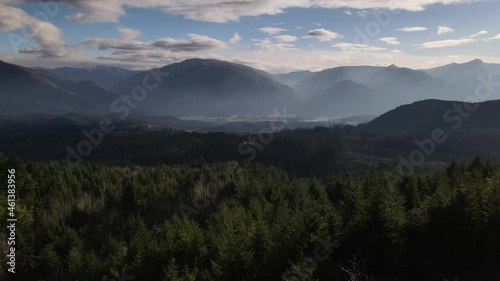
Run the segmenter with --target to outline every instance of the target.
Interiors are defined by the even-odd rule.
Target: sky
[[[430,68],[454,62],[462,63],[478,58],[491,63],[500,63],[500,1],[495,0],[241,0],[60,0],[0,0],[0,60],[31,67],[38,66],[51,68],[64,66],[79,67],[91,67],[97,65],[116,66],[139,70],[162,66],[191,58],[212,58],[241,63],[273,73],[307,70],[315,71],[346,65],[395,65],[417,69]]]

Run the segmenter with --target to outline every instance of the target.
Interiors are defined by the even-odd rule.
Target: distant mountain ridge
[[[90,80],[107,89],[110,89],[118,83],[123,81],[129,78],[138,73],[138,71],[133,71],[121,68],[115,67],[99,66],[95,66],[97,67],[81,68],[63,67],[51,69],[45,68],[34,68],[36,70],[52,74],[63,79],[72,81],[77,82],[85,80]]]
[[[296,86],[306,79],[307,79],[314,75],[314,72],[308,71],[296,71],[298,72],[282,73],[274,74],[273,76],[274,80],[284,85],[286,85],[292,87],[292,88]]]
[[[500,64],[491,64],[485,63],[481,60],[477,59],[469,62],[460,64],[454,63],[439,67],[426,70],[423,71],[436,78],[441,79],[447,83],[450,90],[449,91],[454,93],[453,96],[449,94],[442,98],[447,99],[463,100],[465,98],[474,94],[477,86],[481,84],[480,78],[487,80],[490,75],[494,75],[496,76],[500,75]],[[497,92],[497,95],[491,97],[491,99],[500,99],[500,96]],[[500,80],[497,77],[496,81]]]
[[[148,98],[136,108],[137,113],[176,116],[216,116],[239,115],[256,116],[269,115],[286,107],[291,115],[341,118],[357,115],[379,115],[401,105],[429,99],[452,100],[463,100],[472,94],[479,84],[478,76],[488,80],[491,74],[500,75],[500,64],[487,64],[478,59],[461,65],[455,63],[427,70],[415,70],[392,65],[388,67],[372,66],[343,66],[316,72],[303,71],[272,75],[261,70],[231,62],[209,59],[191,59],[171,64],[155,70],[170,73],[158,86],[147,90]],[[4,69],[0,78],[0,106],[11,112],[70,111],[94,111],[105,108],[109,110],[111,101],[120,94],[130,94],[135,87],[143,84],[143,79],[149,71],[138,72],[112,67],[100,66],[89,68],[75,68],[63,67],[50,70],[41,68],[31,69],[2,62],[0,68]],[[499,90],[488,99],[500,99]],[[103,89],[103,83],[111,90]]]
[[[399,105],[419,100],[439,97],[445,89],[445,83],[423,72],[392,65],[388,67],[360,66],[339,67],[324,70],[313,75],[294,88],[302,99],[306,100],[307,108],[317,108],[322,110],[318,113],[344,116],[349,109],[353,110],[348,114],[380,114]],[[333,102],[325,104],[326,99]]]
[[[58,77],[16,65],[0,61],[0,110],[4,113],[34,113],[77,112],[98,113],[107,111],[112,100],[116,98],[116,94],[100,87],[95,83],[90,81],[74,82],[58,78]]]

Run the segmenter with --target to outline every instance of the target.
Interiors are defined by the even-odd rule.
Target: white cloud
[[[385,48],[377,47],[369,45],[362,44],[348,43],[339,43],[332,46],[333,47],[338,48],[344,51],[364,52],[377,52],[386,50]]]
[[[345,10],[343,13],[347,15],[352,15],[352,14],[349,10]]]
[[[334,39],[339,39],[344,37],[342,35],[332,31],[321,28],[322,29],[317,29],[308,31],[306,36],[303,37],[306,38],[314,38],[320,41],[321,42],[325,42],[330,41]]]
[[[397,49],[392,50],[390,51],[391,53],[400,54],[402,53],[402,51]]]
[[[500,34],[497,34],[496,36],[488,38],[488,39],[485,40],[487,41],[496,40],[500,40]]]
[[[281,42],[294,42],[298,40],[298,37],[290,35],[281,35],[273,37],[276,41]]]
[[[453,32],[456,31],[452,28],[444,26],[438,26],[437,29],[437,34],[439,35]]]
[[[313,22],[313,25],[320,26],[322,26],[322,23],[318,22]]]
[[[257,30],[270,35],[275,35],[288,30],[282,28],[272,27],[264,27]]]
[[[285,51],[296,50],[296,49],[295,45],[287,43],[276,43],[271,40],[271,39],[267,38],[265,39],[255,39],[251,40],[254,41],[256,46],[260,47],[263,50],[274,52],[277,51]]]
[[[143,68],[146,66],[152,66],[156,67],[171,63],[177,62],[194,57],[207,58],[214,58],[214,51],[228,48],[227,44],[221,41],[207,36],[195,34],[187,34],[185,38],[180,39],[168,38],[162,38],[150,41],[140,41],[135,38],[140,33],[131,29],[119,29],[120,36],[112,38],[90,38],[81,43],[80,45],[90,49],[97,48],[99,50],[111,50],[113,53],[96,57],[96,59],[101,60],[101,64],[104,59],[106,64],[113,65],[119,63],[135,65],[139,68]]]
[[[486,39],[480,39],[476,37],[480,37],[479,36],[488,34],[488,32],[486,31],[481,31],[476,33],[462,38],[436,41],[432,41],[423,43],[420,45],[418,45],[420,49],[430,49],[450,47],[454,47],[469,44],[476,42],[481,42],[493,40],[498,39],[500,39],[500,34],[494,37],[493,37]]]
[[[405,27],[401,28],[397,29],[397,30],[405,32],[415,32],[424,31],[428,29],[425,27]]]
[[[365,19],[367,18],[367,17],[370,13],[369,11],[365,10],[360,10],[362,11],[357,11],[356,14],[361,17]]]
[[[237,33],[235,33],[231,39],[229,41],[230,44],[235,45],[239,45],[242,39],[242,37]]]
[[[226,43],[210,37],[202,35],[194,34],[188,34],[187,36],[190,40],[180,39],[174,39],[170,38],[160,39],[148,43],[152,46],[163,49],[169,50],[173,52],[193,52],[200,51],[221,49],[226,48]]]
[[[99,59],[107,59],[111,64],[130,65],[143,68],[160,65],[194,57],[209,58],[217,56],[222,59],[235,60],[239,57],[252,61],[269,60],[261,62],[266,70],[281,68],[319,68],[332,66],[328,64],[340,63],[333,58],[342,56],[342,50],[366,50],[355,59],[353,64],[370,64],[374,61],[385,61],[389,63],[418,67],[422,65],[444,62],[445,57],[423,57],[398,53],[398,50],[380,51],[385,49],[366,45],[339,45],[329,53],[318,50],[298,50],[294,45],[279,39],[289,35],[279,35],[282,31],[270,36],[270,39],[255,41],[264,50],[287,50],[286,55],[279,52],[270,52],[242,50],[243,48],[227,48],[226,43],[203,35],[190,34],[183,38],[164,38],[151,41],[140,41],[140,31],[125,28],[121,30],[118,38],[89,38],[94,43],[85,47],[98,47],[104,50],[111,50],[113,54],[103,56],[98,59],[87,57],[77,57],[82,63],[93,62],[102,63]],[[229,0],[225,1],[214,0],[200,5],[200,1],[189,0],[183,1],[143,0],[139,1],[123,0],[98,1],[94,0],[73,0],[70,5],[83,15],[73,19],[82,22],[105,21],[119,21],[120,17],[126,14],[124,7],[137,7],[163,10],[168,13],[175,13],[198,20],[202,20],[222,22],[235,21],[244,16],[265,14],[282,13],[285,8],[302,2],[302,0],[278,1]],[[4,31],[18,30],[24,26],[37,25],[43,32],[35,38],[37,46],[23,49],[23,53],[34,54],[24,56],[39,64],[45,60],[33,58],[37,56],[51,56],[45,62],[63,65],[76,59],[80,46],[66,46],[62,31],[49,23],[41,24],[32,22],[19,13],[20,9],[0,4],[0,29]],[[352,1],[322,0],[311,0],[307,3],[319,3],[318,7],[340,5],[342,9],[346,8],[357,9],[370,9],[360,2],[370,5],[387,5],[392,2],[394,10],[397,5],[409,7],[420,3],[423,9],[426,5],[439,2],[431,0],[421,1],[374,1],[356,0]],[[331,31],[335,35],[324,36],[312,29],[313,35],[307,35],[308,38],[315,38],[320,41],[330,41],[343,36]],[[438,41],[424,43],[427,47],[440,48],[435,45],[464,44]],[[1,3],[17,4],[23,2],[37,3],[38,0],[0,0]],[[178,12],[173,12],[168,5],[179,8]],[[472,36],[480,36],[488,33],[484,31]],[[488,38],[492,40],[500,39],[500,35]],[[461,2],[444,0],[446,4]],[[318,58],[332,58],[324,62]],[[23,18],[12,20],[13,16]],[[244,5],[248,10],[240,9]],[[288,29],[295,29],[292,24]],[[426,58],[433,59],[427,63]],[[13,13],[11,9],[19,10]],[[485,35],[482,40],[488,40]],[[238,5],[231,5],[237,1]],[[281,5],[283,8],[275,8]],[[451,40],[459,41],[464,39]]]
[[[426,42],[420,45],[421,50],[422,49],[432,49],[437,48],[452,47],[459,46],[472,43],[478,41],[472,38],[464,38],[462,39],[453,39],[437,41]]]
[[[131,29],[122,28],[118,30],[121,36],[109,38],[90,38],[83,41],[80,45],[89,48],[96,46],[100,50],[112,50],[123,53],[126,52],[130,53],[138,51],[147,51],[164,50],[175,53],[178,52],[198,52],[212,50],[223,49],[227,47],[226,43],[207,36],[195,34],[187,34],[188,39],[184,39],[162,38],[147,42],[136,40],[136,38],[140,33],[139,31]]]
[[[0,3],[0,31],[7,32],[14,32],[24,28],[24,32],[12,33],[7,35],[11,42],[12,48],[17,50],[22,53],[34,54],[43,57],[64,57],[69,55],[74,52],[78,51],[78,49],[73,47],[67,46],[63,39],[63,31],[51,23],[43,21],[33,17],[22,10],[17,8],[4,5]],[[37,44],[36,46],[32,47],[21,48],[21,45],[27,44],[31,39],[35,40]]]
[[[241,18],[247,16],[274,15],[283,13],[287,8],[309,8],[316,7],[332,9],[347,8],[360,10],[369,9],[379,9],[421,11],[431,4],[453,4],[466,3],[471,0],[414,0],[410,1],[392,0],[377,1],[369,0],[356,0],[352,1],[342,0],[296,0],[288,1],[278,0],[274,1],[262,0],[214,0],[202,2],[198,0],[186,0],[182,1],[176,0],[109,0],[105,1],[99,0],[58,0],[58,2],[64,3],[80,12],[67,17],[68,19],[83,23],[94,22],[118,22],[120,18],[126,15],[125,7],[155,9],[171,14],[181,15],[188,19],[213,22],[222,22],[237,21]],[[1,0],[7,4],[36,3],[40,0]],[[56,2],[56,0],[47,0],[47,2]]]
[[[379,38],[379,40],[387,44],[392,45],[398,45],[402,44],[398,41],[398,39],[394,37],[386,37],[382,38]]]
[[[474,34],[469,36],[469,38],[474,38],[479,37],[479,36],[488,34],[488,31],[482,30],[484,31],[480,31]]]

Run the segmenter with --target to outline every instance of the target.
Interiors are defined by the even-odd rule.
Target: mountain
[[[479,84],[478,76],[488,81],[490,74],[500,74],[500,65],[486,63],[476,60],[463,64],[452,64],[428,70],[415,70],[392,65],[388,67],[362,66],[339,67],[316,72],[298,72],[274,75],[244,65],[218,60],[192,59],[150,71],[134,72],[118,68],[99,67],[80,69],[63,67],[51,70],[38,68],[30,69],[3,62],[0,63],[0,108],[12,113],[41,112],[100,112],[108,110],[119,92],[126,98],[131,94],[142,95],[138,90],[146,88],[146,99],[136,105],[130,104],[122,98],[113,111],[120,111],[121,105],[134,109],[134,113],[182,116],[270,115],[286,106],[290,114],[310,116],[339,118],[356,115],[379,115],[401,105],[429,99],[452,100],[462,101],[471,96]],[[169,73],[159,84],[155,79],[148,79],[143,88],[144,78],[154,72]],[[110,90],[103,89],[99,83],[114,84],[115,79],[130,76],[117,84]],[[500,96],[491,95],[488,99],[500,99]],[[294,85],[293,89],[285,84]]]
[[[139,111],[151,114],[166,114],[180,116],[189,116],[227,115],[233,114],[242,115],[267,115],[272,114],[274,108],[282,110],[284,106],[289,106],[295,102],[295,94],[292,89],[273,80],[269,74],[243,65],[217,60],[191,59],[182,62],[173,64],[154,70],[163,73],[168,73],[168,77],[163,78],[161,82],[147,93],[147,99],[140,104]],[[142,72],[119,84],[114,88],[117,92],[126,94],[130,93],[137,86],[142,84],[144,79],[150,72]]]
[[[310,105],[304,108],[310,112],[315,107],[324,108],[328,105],[331,111],[330,116],[352,109],[351,114],[380,114],[399,105],[424,99],[441,97],[446,83],[423,72],[392,65],[388,67],[357,66],[333,68],[318,72],[295,87],[296,92]]]
[[[342,117],[351,116],[354,114],[376,114],[381,113],[373,106],[377,101],[377,96],[373,90],[364,85],[353,82],[349,80],[344,80],[333,84],[326,92],[314,96],[300,104],[300,110],[303,112],[322,116],[337,117]]]
[[[426,73],[434,77],[444,80],[449,86],[449,92],[454,94],[450,96],[451,94],[443,98],[452,98],[462,100],[469,96],[474,95],[477,87],[481,83],[478,77],[482,77],[487,81],[490,74],[499,75],[500,73],[500,65],[496,64],[488,64],[478,59],[465,63],[459,64],[455,63],[431,69],[424,70]],[[491,96],[491,99],[496,99],[500,98],[500,94],[495,96]]]
[[[115,67],[99,66],[94,67],[86,68],[78,68],[64,67],[52,69],[42,68],[33,68],[36,70],[52,74],[63,79],[77,82],[81,81],[86,80],[92,81],[98,84],[98,85],[107,89],[111,89],[114,85],[127,79],[138,73],[138,71],[133,71],[121,68]]]
[[[484,62],[478,59],[461,64],[454,63],[439,67],[426,70],[423,70],[428,74],[443,80],[449,84],[459,84],[465,80],[469,80],[471,79],[476,80],[478,75],[487,75],[489,72]]]
[[[103,89],[93,82],[89,81],[75,82],[64,80],[54,76],[16,65],[0,61],[0,110],[4,113],[12,113],[16,114],[25,113],[51,113],[74,112],[81,112],[96,113],[108,111],[110,105],[113,99],[117,97],[113,92]]]
[[[500,100],[488,101],[480,103],[465,103],[457,101],[425,100],[401,106],[382,115],[367,124],[362,126],[364,130],[378,133],[407,134],[405,133],[426,132],[431,138],[432,131],[438,128],[448,131],[453,130],[500,131]],[[467,110],[467,108],[472,109],[476,110]]]
[[[306,79],[310,78],[314,73],[310,71],[299,71],[297,72],[284,73],[274,74],[273,76],[274,80],[284,85],[285,85],[289,86],[293,88]]]
[[[429,75],[422,71],[413,70],[408,68],[401,68],[393,65],[382,69],[371,76],[364,82],[366,85],[378,92],[382,102],[393,107],[404,104],[426,99],[441,98],[446,90],[446,84],[442,81]]]
[[[328,91],[338,83],[345,80],[349,80],[358,84],[362,84],[371,76],[381,69],[380,67],[364,66],[347,66],[343,67],[339,67],[331,69],[328,69],[315,73],[310,77],[301,82],[294,88],[298,94],[307,99],[313,96],[322,94]]]

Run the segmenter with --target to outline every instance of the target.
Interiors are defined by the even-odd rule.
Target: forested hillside
[[[478,158],[467,164],[454,163],[438,172],[405,175],[397,169],[389,172],[338,173],[320,179],[296,177],[272,166],[239,164],[235,162],[174,166],[109,166],[94,164],[73,167],[61,162],[35,163],[0,156],[0,170],[15,169],[18,189],[17,216],[18,280],[255,280],[499,280],[500,273],[500,168]],[[0,219],[6,221],[6,181],[1,181]],[[1,243],[0,260],[5,265],[6,243]],[[2,229],[0,241],[6,241],[6,230]]]

